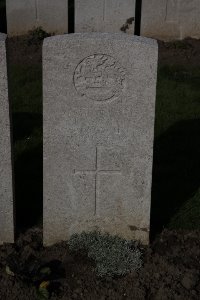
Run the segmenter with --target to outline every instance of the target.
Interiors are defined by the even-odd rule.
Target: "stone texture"
[[[8,0],[6,1],[7,9],[7,26],[8,34],[12,36],[26,34],[28,31],[40,26],[46,31],[52,33],[68,33],[68,0]]]
[[[87,230],[98,229],[130,239],[138,239],[148,244],[149,232],[152,167],[154,119],[157,67],[157,44],[154,40],[122,34],[96,33],[62,35],[45,39],[43,48],[44,122],[44,244],[48,245],[63,240],[67,240],[71,234]]]
[[[0,164],[0,245],[4,242],[14,242],[14,233],[13,210],[13,199],[12,176],[11,150],[10,127],[9,107],[8,96],[7,75],[6,52],[6,44],[5,46],[6,35],[0,33],[0,105],[0,155],[1,159]]]
[[[183,39],[186,37],[200,38],[200,0],[151,0],[153,1],[146,0],[142,0],[142,10],[141,31],[141,35],[144,36],[156,38],[163,40]]]
[[[75,32],[119,32],[123,29],[128,33],[134,33],[134,21],[130,19],[135,18],[135,0],[75,0]]]

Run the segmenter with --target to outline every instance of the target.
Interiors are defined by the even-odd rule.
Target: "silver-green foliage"
[[[94,231],[89,233],[83,232],[80,234],[76,234],[72,235],[69,241],[69,246],[70,250],[75,252],[83,250],[87,252],[89,258],[93,260],[96,264],[96,271],[98,276],[102,277],[107,276],[111,277],[124,275],[132,271],[140,268],[142,264],[141,257],[141,252],[138,248],[134,243],[121,238],[117,236],[112,236],[108,234],[102,234],[98,231]]]

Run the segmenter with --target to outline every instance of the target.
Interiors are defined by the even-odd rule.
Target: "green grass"
[[[167,130],[171,126],[177,122],[183,120],[196,119],[200,118],[200,68],[185,68],[181,66],[164,66],[159,68],[158,77],[156,110],[156,114],[155,135],[157,137]]]
[[[6,0],[0,0],[0,9],[5,9],[6,5]]]
[[[200,197],[199,191],[200,183],[200,91],[200,68],[179,66],[159,66],[158,78],[156,108],[155,135],[153,176],[152,197],[152,231],[154,232],[163,227],[193,229],[200,227],[200,211],[199,207]],[[186,209],[189,204],[191,209]],[[195,218],[195,222],[190,221]]]
[[[180,210],[173,216],[169,223],[169,228],[173,228],[178,229],[180,228],[185,229],[200,229],[200,188],[195,195],[184,203]]]

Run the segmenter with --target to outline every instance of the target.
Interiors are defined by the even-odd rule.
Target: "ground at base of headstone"
[[[4,245],[0,247],[0,299],[9,300],[26,300],[48,299],[55,300],[60,299],[64,300],[69,299],[96,299],[94,300],[102,299],[169,299],[199,299],[200,295],[200,231],[163,231],[148,248],[143,248],[143,264],[141,268],[124,276],[112,278],[105,277],[101,278],[96,275],[94,263],[87,258],[86,255],[80,252],[76,253],[71,253],[67,243],[63,242],[50,247],[44,248],[42,245],[42,231],[37,228],[28,231],[20,236],[14,245]]]

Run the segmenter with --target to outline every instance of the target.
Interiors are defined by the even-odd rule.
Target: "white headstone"
[[[38,27],[42,27],[42,29],[50,33],[55,33],[55,34],[68,32],[68,0],[6,0],[7,20],[7,30],[9,35],[13,36],[26,34],[28,31]]]
[[[141,35],[144,36],[156,38],[163,40],[168,40],[183,39],[187,37],[200,38],[200,0],[153,0],[151,1],[147,0],[143,0],[142,3],[141,31]]]
[[[71,234],[96,229],[113,234],[117,234],[128,239],[138,239],[148,244],[150,218],[151,186],[155,105],[158,49],[156,41],[123,34],[92,33],[59,36],[45,39],[43,49],[44,119],[44,243],[48,245],[63,240],[67,240]]]
[[[113,33],[122,31],[134,34],[134,30],[135,6],[135,0],[75,0],[75,32],[113,32]]]
[[[3,242],[9,243],[14,241],[14,232],[13,209],[13,194],[12,173],[11,150],[10,125],[9,105],[8,98],[7,70],[6,55],[6,35],[0,33],[0,105],[0,159],[1,157],[0,164],[0,244],[5,243]]]

